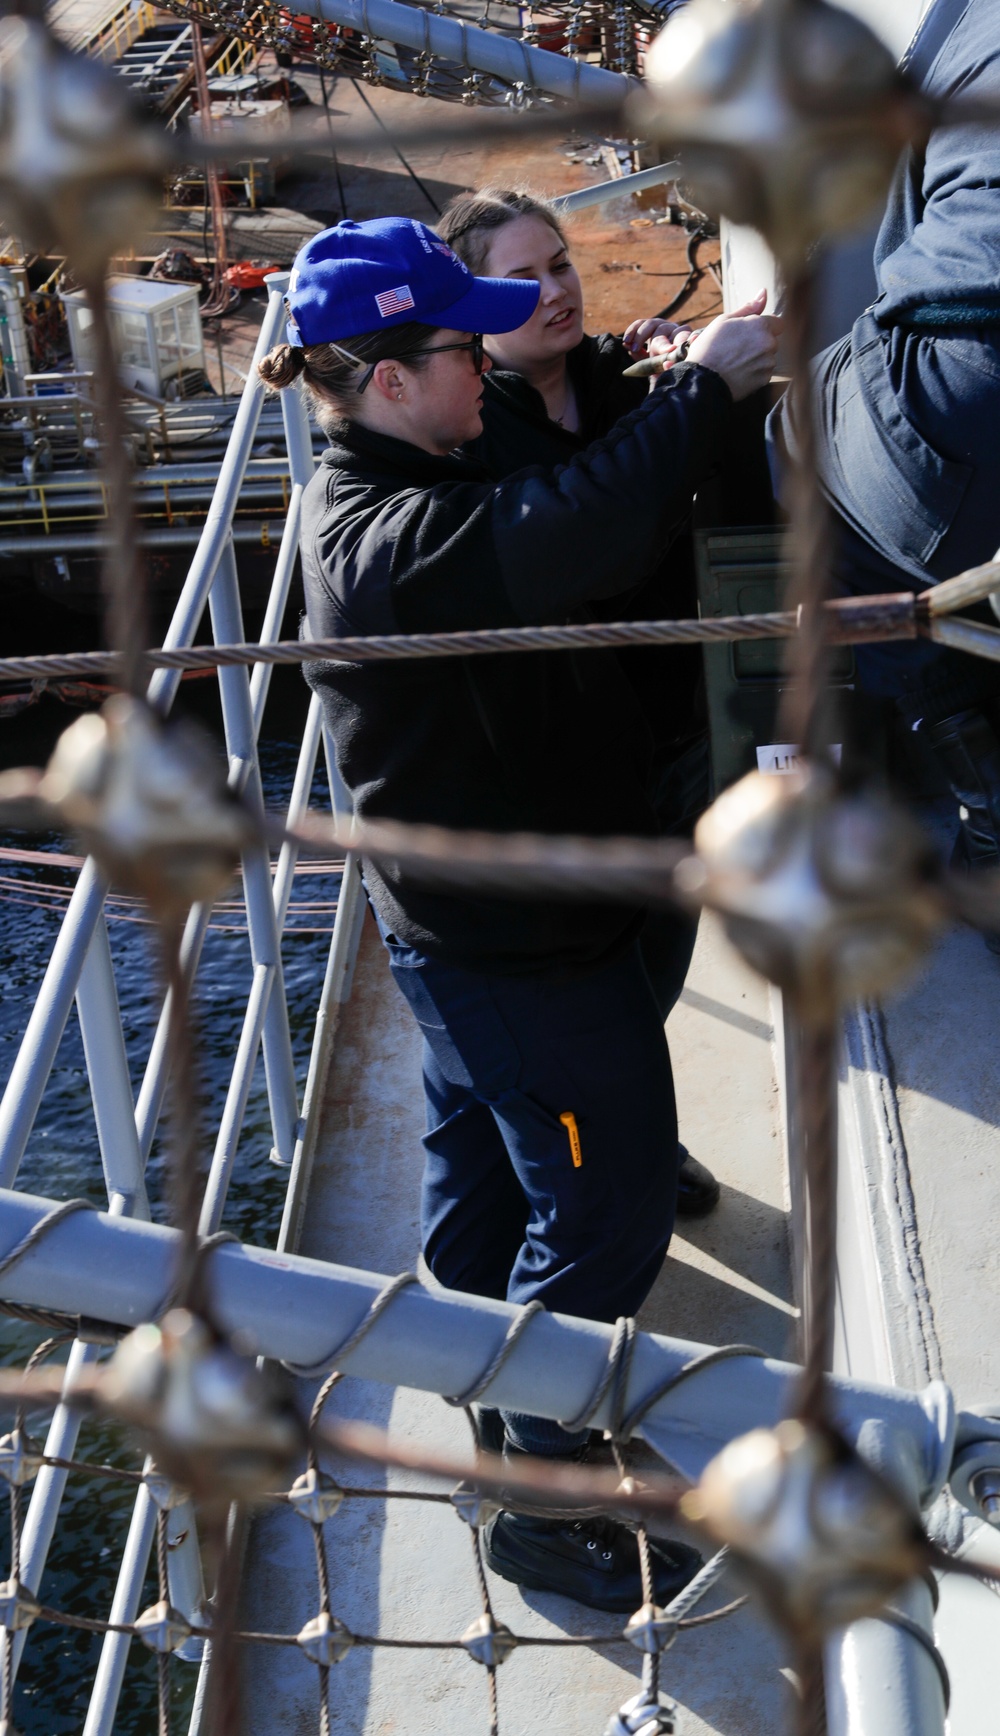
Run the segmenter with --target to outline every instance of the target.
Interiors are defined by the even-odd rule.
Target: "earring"
[[[403,392],[401,391],[397,393],[397,400],[402,402],[403,396]]]

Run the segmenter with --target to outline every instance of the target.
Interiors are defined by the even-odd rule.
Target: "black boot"
[[[547,1519],[504,1511],[491,1518],[483,1533],[485,1561],[498,1576],[530,1589],[560,1594],[593,1608],[629,1614],[644,1603],[637,1537],[626,1525],[606,1517],[585,1519]],[[655,1601],[662,1608],[688,1584],[703,1564],[698,1551],[680,1542],[650,1539]]]
[[[685,1146],[678,1141],[678,1151],[681,1159],[679,1168],[676,1210],[678,1216],[697,1218],[704,1216],[711,1212],[719,1202],[721,1190],[719,1182],[707,1167],[692,1156]]]
[[[961,866],[972,872],[1000,869],[1000,740],[988,718],[979,709],[962,710],[926,729],[926,737],[942,765],[959,807],[959,831],[952,859],[953,866]],[[985,933],[985,942],[990,951],[1000,955],[1000,932]]]
[[[625,1613],[633,1613],[644,1602],[637,1537],[627,1525],[593,1512],[554,1516],[504,1510],[490,1519],[482,1534],[486,1562],[498,1576],[531,1589],[557,1593],[593,1608]],[[678,1542],[651,1538],[650,1543],[656,1604],[665,1605],[693,1578],[703,1563],[697,1550]],[[588,1442],[565,1462],[584,1463],[589,1455]],[[505,1459],[528,1458],[506,1440],[504,1447]]]

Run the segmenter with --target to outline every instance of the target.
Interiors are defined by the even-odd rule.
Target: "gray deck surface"
[[[962,1409],[983,1406],[1000,1415],[1000,958],[989,954],[981,937],[965,927],[947,932],[917,977],[886,1007],[886,1032],[916,1216],[917,1249],[927,1284],[931,1312],[925,1328],[931,1368],[936,1364]],[[1000,1603],[996,1591],[975,1580],[946,1576],[936,1630],[954,1685],[950,1728],[955,1736],[992,1736],[996,1729],[995,1661],[1000,1644]],[[966,1555],[1000,1565],[1000,1537],[984,1525],[966,1544]],[[941,811],[930,817],[947,846],[955,822]]]
[[[888,1006],[886,1023],[915,1198],[920,1241],[944,1375],[961,1407],[1000,1402],[1000,1152],[1000,959],[990,954],[978,934],[964,928],[952,930],[937,948],[918,980]]]
[[[679,1234],[640,1324],[706,1342],[751,1341],[776,1354],[788,1350],[791,1327],[784,1190],[767,988],[740,965],[714,930],[705,924],[687,990],[669,1025],[684,1137],[726,1184],[718,1213]],[[323,1126],[300,1252],[387,1273],[413,1267],[418,1255],[417,1209],[422,1113],[418,1040],[408,1012],[388,980],[382,949],[369,922],[327,1089]],[[448,1507],[381,1500],[348,1502],[326,1527],[335,1610],[354,1631],[410,1638],[457,1638],[480,1611],[468,1531]],[[343,1736],[473,1736],[488,1729],[486,1675],[463,1654],[355,1650],[331,1674],[332,1725]],[[744,1612],[718,1627],[682,1636],[664,1662],[664,1688],[680,1703],[682,1736],[772,1736],[783,1727],[790,1694],[775,1644],[757,1616]],[[610,1715],[637,1687],[639,1656],[620,1650],[611,1657],[591,1649],[515,1652],[498,1675],[502,1736],[601,1736]],[[317,1609],[312,1539],[304,1522],[278,1510],[257,1521],[251,1535],[244,1620],[251,1626],[296,1631]],[[249,1649],[248,1729],[272,1736],[279,1705],[281,1730],[292,1736],[317,1730],[317,1671],[294,1650]],[[418,1439],[463,1447],[468,1430],[464,1418],[427,1395],[347,1380],[330,1404]],[[621,1630],[618,1619],[491,1579],[497,1614],[517,1633],[612,1634]],[[351,1467],[344,1481],[379,1481]],[[733,1595],[725,1582],[716,1601]]]

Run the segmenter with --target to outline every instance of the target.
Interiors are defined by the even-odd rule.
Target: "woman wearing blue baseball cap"
[[[478,434],[486,357],[482,337],[522,326],[538,300],[537,282],[477,278],[420,222],[395,218],[339,225],[311,239],[297,257],[288,288],[288,339],[259,364],[263,379],[278,388],[301,378],[331,443],[303,496],[301,549],[310,631],[325,637],[483,628],[589,619],[594,601],[634,590],[685,518],[694,487],[709,473],[733,396],[769,367],[774,341],[762,322],[718,320],[632,414],[554,473],[537,466],[498,482],[454,448]],[[606,1321],[635,1313],[649,1292],[671,1239],[676,1188],[676,1119],[669,1051],[637,942],[645,912],[597,902],[513,900],[435,891],[390,864],[364,863],[365,882],[396,979],[423,1031],[427,1126],[421,1211],[424,1257],[444,1286]],[[490,830],[654,835],[658,825],[647,795],[651,744],[635,694],[610,651],[391,662],[309,664],[308,679],[322,697],[342,776],[360,814]],[[628,1528],[602,1520],[573,1522],[500,1512],[484,1534],[488,1563],[507,1579],[627,1613],[644,1601],[636,1540]],[[504,1451],[567,1457],[585,1452],[590,1434],[505,1410]],[[654,1548],[655,1601],[665,1604],[698,1570],[696,1551],[662,1540]]]

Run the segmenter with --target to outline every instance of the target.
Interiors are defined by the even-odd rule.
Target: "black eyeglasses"
[[[401,351],[394,359],[401,361],[418,356],[427,356],[450,351],[468,351],[471,355],[474,372],[479,376],[483,372],[485,356],[484,334],[473,334],[470,340],[465,342],[416,348],[406,351]],[[377,364],[372,364],[367,367],[364,377],[355,388],[359,394],[363,393],[373,377]],[[330,345],[342,354],[349,354],[335,345]],[[356,362],[361,359],[352,357]]]
[[[405,353],[411,355],[431,355],[448,351],[469,351],[472,357],[473,369],[478,376],[483,372],[485,353],[484,334],[474,334],[468,342],[428,347]],[[397,359],[403,360],[406,356],[401,356]]]

